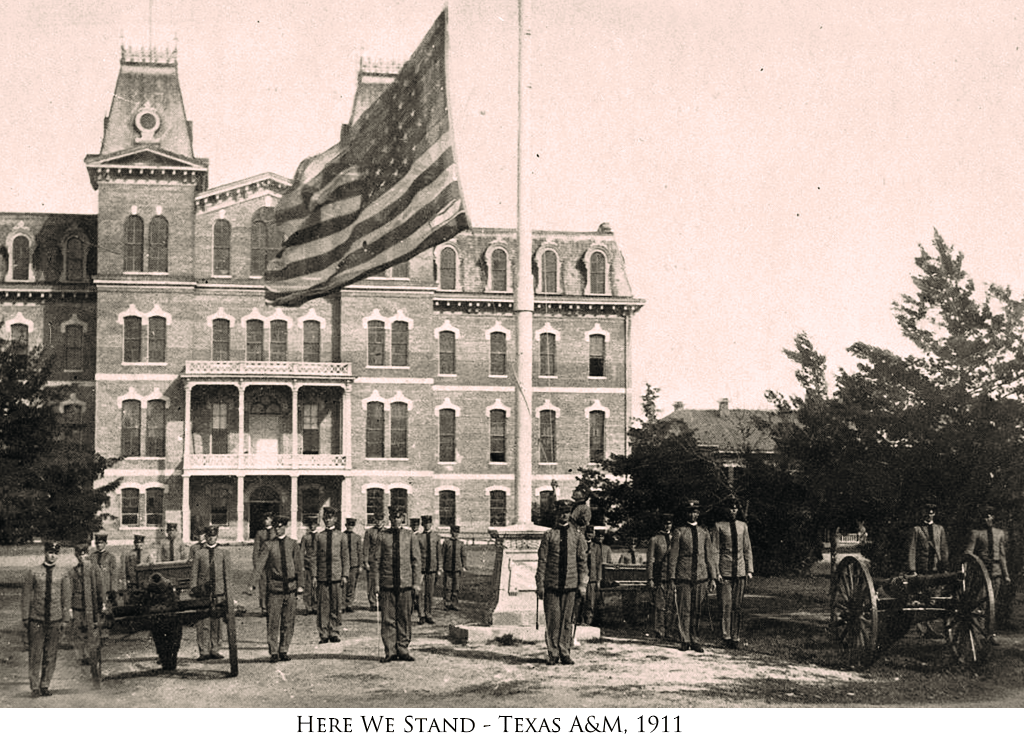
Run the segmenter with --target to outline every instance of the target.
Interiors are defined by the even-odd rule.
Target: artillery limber
[[[227,586],[225,596],[214,596],[212,591],[201,597],[187,598],[191,575],[191,567],[186,560],[139,565],[136,570],[136,587],[118,593],[105,619],[105,627],[118,632],[131,633],[148,631],[152,636],[162,670],[174,671],[177,667],[178,656],[184,627],[209,618],[226,620],[230,669],[229,676],[233,677],[238,675],[238,659],[234,604]],[[102,681],[102,634],[96,634],[91,667],[94,682],[98,684]]]
[[[995,618],[995,603],[991,580],[982,561],[972,554],[964,554],[957,571],[931,574],[907,574],[874,583],[868,561],[858,555],[849,555],[841,561],[832,579],[830,595],[830,633],[842,650],[848,665],[864,669],[918,623],[940,623],[943,637],[959,663],[971,665],[984,663],[990,650]]]

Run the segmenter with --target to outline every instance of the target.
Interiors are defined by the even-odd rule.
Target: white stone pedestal
[[[489,531],[497,538],[491,600],[493,608],[485,621],[486,626],[544,626],[543,605],[538,605],[536,589],[537,551],[547,528],[529,524],[493,528]]]

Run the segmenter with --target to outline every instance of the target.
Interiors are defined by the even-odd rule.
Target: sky
[[[1019,3],[936,0],[801,2],[726,0],[533,0],[530,131],[533,229],[593,231],[608,221],[625,256],[632,292],[647,302],[633,323],[635,396],[649,383],[657,388],[664,413],[678,400],[691,408],[713,408],[724,397],[732,408],[766,408],[765,390],[797,394],[793,365],[782,353],[803,330],[834,369],[854,367],[845,349],[859,340],[907,354],[891,304],[913,288],[914,259],[936,231],[966,255],[965,267],[978,284],[1009,284],[1020,297],[1024,243],[1024,100]],[[186,114],[193,122],[195,156],[209,159],[211,188],[268,171],[291,178],[301,159],[331,146],[350,115],[360,56],[404,61],[444,6],[443,0],[309,0],[297,4],[258,0],[13,0],[0,13],[0,211],[94,213],[97,203],[82,159],[98,152],[118,70],[121,45],[176,46]],[[451,0],[450,96],[458,166],[471,222],[479,228],[516,226],[517,7],[515,0]]]

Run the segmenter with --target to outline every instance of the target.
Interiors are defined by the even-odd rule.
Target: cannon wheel
[[[995,606],[993,589],[990,577],[981,560],[976,555],[964,554],[962,562],[963,578],[954,586],[952,611],[946,618],[946,636],[954,656],[962,664],[973,665],[982,663],[987,659],[991,646],[991,638],[995,621]]]
[[[858,556],[848,556],[839,564],[831,588],[831,619],[830,628],[833,638],[842,648],[847,664],[855,668],[866,668],[874,661],[878,645],[879,623],[877,597],[872,579],[866,562]]]

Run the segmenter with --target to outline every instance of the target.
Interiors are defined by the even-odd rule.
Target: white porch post
[[[290,477],[290,509],[289,513],[290,519],[290,535],[294,540],[297,536],[298,493],[298,475],[293,473]]]
[[[237,521],[236,540],[241,543],[245,540],[244,519],[244,474],[240,472],[236,478],[236,517]]]
[[[181,532],[184,541],[191,541],[190,498],[190,476],[183,474],[182,483],[182,519]],[[186,420],[187,422],[188,416],[186,411]]]

